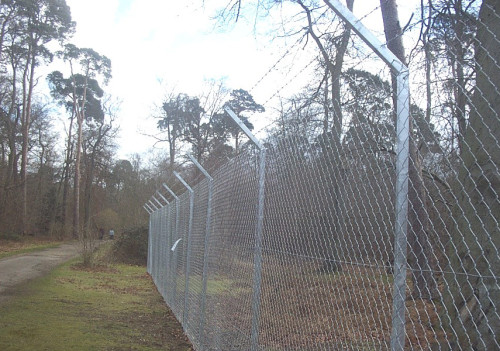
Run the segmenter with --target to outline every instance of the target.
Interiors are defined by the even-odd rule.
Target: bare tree
[[[417,148],[415,136],[410,134],[409,190],[409,241],[410,253],[409,262],[412,269],[413,285],[413,298],[432,299],[438,295],[437,283],[432,273],[433,268],[435,268],[435,259],[430,245],[428,229],[429,229],[429,223],[428,212],[425,204],[427,195],[422,176],[422,163],[421,156]],[[407,64],[403,40],[403,35],[399,20],[396,0],[380,0],[385,35],[388,47],[403,64]],[[393,78],[393,99],[396,112],[397,99],[394,87],[396,83]],[[410,115],[410,131],[413,130],[413,122]]]

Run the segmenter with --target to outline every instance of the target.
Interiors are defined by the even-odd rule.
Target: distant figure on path
[[[112,228],[109,232],[110,239],[113,240],[114,238],[114,234],[115,234],[113,229]]]
[[[102,240],[103,240],[104,234],[104,230],[103,228],[99,228],[99,239]]]

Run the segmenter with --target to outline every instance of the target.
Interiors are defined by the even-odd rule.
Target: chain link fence
[[[189,184],[177,174],[184,190],[175,192],[166,184],[145,207],[150,214],[148,269],[164,299],[181,322],[195,350],[500,350],[500,225],[500,21],[498,4],[484,0],[474,23],[476,34],[471,40],[473,54],[462,52],[463,62],[455,55],[451,66],[428,61],[425,51],[408,66],[413,78],[408,82],[408,71],[354,19],[340,7],[336,15],[353,26],[357,56],[343,66],[341,100],[343,118],[340,129],[324,129],[324,122],[313,124],[326,110],[320,101],[282,115],[282,122],[260,142],[253,137],[232,159],[208,172],[196,162]],[[435,60],[450,60],[444,56]]]

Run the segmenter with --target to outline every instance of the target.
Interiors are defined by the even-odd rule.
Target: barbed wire
[[[300,43],[307,34],[307,33],[298,38],[278,59],[262,76],[250,89],[249,91],[250,93],[269,75],[278,65],[290,52],[293,49]],[[314,24],[315,24],[330,11],[327,9],[315,20]]]
[[[213,193],[209,193],[208,178],[193,186],[191,194],[185,192],[164,208],[150,213],[150,240],[148,250],[148,270],[163,297],[179,320],[197,349],[247,350],[252,349],[296,350],[301,349],[356,349],[368,345],[376,349],[388,349],[393,345],[419,350],[442,349],[500,349],[499,279],[500,249],[495,235],[499,230],[497,176],[500,170],[494,157],[500,149],[498,130],[500,110],[496,102],[499,95],[497,38],[500,28],[494,26],[477,32],[477,53],[488,51],[476,57],[477,73],[473,91],[467,92],[463,116],[458,116],[454,110],[443,113],[453,124],[447,136],[434,133],[434,123],[444,115],[438,104],[458,105],[452,94],[463,87],[448,69],[433,68],[432,82],[417,78],[413,84],[437,84],[440,89],[432,90],[431,116],[426,120],[424,110],[412,112],[415,123],[411,130],[397,132],[389,67],[353,36],[341,73],[351,68],[360,69],[360,74],[344,74],[340,97],[347,127],[339,135],[326,136],[313,125],[291,131],[289,137],[276,139],[266,153],[241,143],[236,155],[229,150],[230,160],[212,169]],[[306,57],[265,101],[267,105],[308,70],[318,59]],[[423,167],[419,170],[397,171],[400,161],[410,159],[411,148],[399,146],[417,141]],[[442,139],[452,135],[462,136],[463,151],[448,153]],[[468,124],[465,134],[453,130],[460,117],[465,117]],[[399,106],[408,101],[408,94],[395,94]],[[307,117],[329,116],[320,109]],[[305,94],[298,97],[300,104],[311,97]],[[405,181],[410,190],[396,190]],[[415,203],[426,204],[416,212]]]
[[[279,88],[268,98],[267,98],[263,104],[264,106],[268,105],[270,101],[278,95],[287,87],[294,81],[307,69],[318,59],[316,55],[300,70],[293,76],[284,84]],[[274,120],[268,124],[259,129],[256,133],[257,134],[261,133],[271,127],[276,125],[276,121]],[[376,6],[376,7],[356,21],[360,22],[372,14],[376,11],[380,9],[380,6]],[[269,74],[286,55],[283,55],[272,67],[267,73],[266,71],[266,76]],[[333,20],[323,32],[328,32],[334,23]],[[325,10],[320,17],[324,16],[326,12]],[[319,18],[313,23],[313,25],[317,23]],[[331,10],[328,7],[326,11]],[[259,80],[260,83],[264,77]],[[373,56],[377,56],[372,53],[371,54]],[[358,65],[362,65],[359,62]],[[302,38],[299,39],[302,40]]]
[[[251,92],[271,73],[293,48],[299,44],[308,33],[307,32],[303,35],[288,49],[285,52],[266,72],[252,87],[249,92]],[[288,83],[284,85],[279,89],[269,98],[268,98],[264,104],[265,105],[271,100],[282,90],[291,83],[291,81],[297,78],[306,68],[312,64],[316,58],[314,58],[297,74],[291,79],[290,79]],[[356,21],[360,22],[372,14],[376,11],[380,9],[380,5],[374,8]],[[325,11],[319,16],[315,20],[312,24],[313,25],[317,24],[321,18],[322,18],[329,12],[331,12],[331,10],[328,6]],[[331,21],[327,28],[323,32],[325,33],[329,31],[335,21]],[[341,23],[344,21],[340,21]]]

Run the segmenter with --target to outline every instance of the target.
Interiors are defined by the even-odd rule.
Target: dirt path
[[[15,291],[14,287],[29,280],[39,277],[47,273],[56,266],[70,259],[79,255],[79,243],[62,244],[60,247],[48,249],[32,253],[19,255],[6,258],[0,260],[0,303],[4,302],[8,297],[12,295]]]

